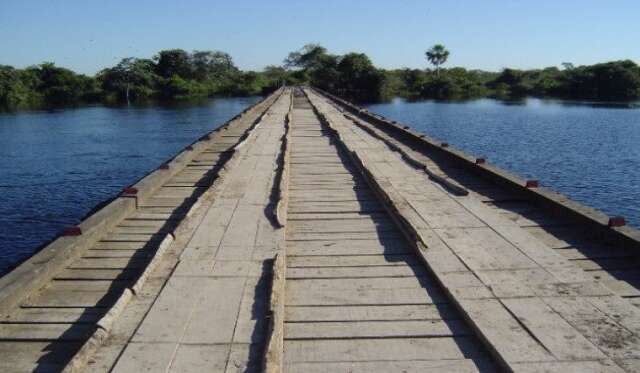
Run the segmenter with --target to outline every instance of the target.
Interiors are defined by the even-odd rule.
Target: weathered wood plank
[[[339,340],[319,340],[285,341],[285,356],[286,362],[331,362],[348,361],[352,362],[382,360],[435,360],[473,358],[481,355],[480,350],[475,342],[468,338],[461,337],[459,338],[406,338]]]
[[[399,277],[416,277],[414,276],[426,277],[427,273],[424,266],[383,266],[369,266],[347,267],[302,268],[287,268],[287,278],[294,280],[296,279],[315,278],[341,278],[347,281],[354,278]]]
[[[293,373],[315,373],[338,372],[361,373],[387,373],[392,372],[415,373],[431,371],[436,372],[459,373],[467,373],[494,372],[498,370],[488,361],[481,361],[469,359],[456,360],[413,360],[391,361],[353,362],[327,362],[305,363],[290,363],[285,366],[285,371]]]
[[[298,339],[323,339],[346,338],[392,338],[443,337],[464,336],[471,333],[461,320],[413,320],[409,321],[403,320],[393,321],[365,321],[311,322],[285,323],[285,340]]]
[[[455,319],[460,317],[452,306],[447,304],[426,304],[424,305],[390,305],[368,306],[328,306],[322,307],[290,306],[286,308],[286,320],[289,322],[306,321],[380,321],[403,320],[442,320]]]

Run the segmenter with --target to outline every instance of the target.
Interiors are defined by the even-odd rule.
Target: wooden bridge
[[[393,122],[312,88],[283,88],[196,142],[123,193],[76,227],[67,228],[62,236],[0,280],[0,371],[5,372],[354,372],[640,372],[640,233],[617,218],[611,218],[546,189],[533,180],[526,181]]]

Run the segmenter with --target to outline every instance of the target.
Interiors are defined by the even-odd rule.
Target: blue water
[[[53,238],[65,226],[76,224],[97,204],[114,196],[124,187],[133,183],[202,135],[217,127],[260,98],[253,97],[209,100],[200,103],[169,107],[125,107],[121,108],[89,107],[48,112],[0,113],[0,274],[33,253],[39,246]]]
[[[530,99],[517,103],[508,103],[487,99],[466,102],[446,103],[429,101],[409,102],[397,99],[390,103],[370,105],[369,110],[398,121],[439,140],[447,142],[471,155],[487,157],[489,161],[525,178],[539,179],[543,185],[565,194],[571,198],[612,215],[623,215],[629,224],[640,228],[640,108],[632,106],[610,106]]]

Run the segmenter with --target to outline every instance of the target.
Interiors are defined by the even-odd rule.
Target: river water
[[[177,106],[161,106],[110,108],[98,106],[47,112],[28,112],[0,115],[0,273],[32,254],[37,248],[51,239],[64,227],[75,224],[97,204],[115,195],[125,186],[133,183],[200,136],[217,127],[259,98],[219,99]],[[630,224],[640,227],[640,109],[576,104],[530,99],[515,104],[483,99],[461,103],[409,102],[401,100],[368,106],[370,110],[408,125],[474,155],[485,155],[490,161],[525,178],[539,178],[542,183],[575,199],[614,215],[624,215]]]
[[[130,185],[201,136],[222,124],[251,104],[257,101],[258,97],[207,100],[203,102],[170,106],[128,107],[112,108],[97,106],[46,112],[0,113],[0,274],[30,255],[40,246],[53,238],[66,226],[76,224],[96,205],[120,192],[124,186]]]
[[[640,228],[640,108],[636,105],[607,105],[543,100],[530,98],[519,102],[504,102],[488,99],[483,99],[465,102],[444,103],[431,101],[409,102],[397,99],[389,103],[370,105],[369,110],[398,121],[474,156],[485,156],[489,161],[524,178],[539,179],[542,184],[610,215],[623,215],[629,224]]]

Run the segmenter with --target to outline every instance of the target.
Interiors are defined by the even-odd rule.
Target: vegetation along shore
[[[282,66],[268,66],[262,71],[241,71],[234,63],[231,55],[218,51],[199,51],[189,52],[179,49],[159,51],[152,59],[126,58],[115,66],[104,69],[93,76],[82,75],[48,62],[22,69],[0,64],[0,108],[7,110],[56,107],[90,103],[128,103],[155,100],[176,100],[200,97],[264,95],[283,84],[310,84],[358,102],[376,102],[393,98],[450,100],[489,97],[508,99],[530,96],[585,100],[616,101],[631,101],[640,99],[640,66],[631,60],[615,61],[584,66],[562,63],[562,68],[553,67],[531,70],[519,70],[506,68],[499,73],[455,67],[444,67],[450,53],[443,45],[435,45],[425,53],[425,64],[431,64],[427,69],[382,69],[375,67],[369,57],[362,53],[332,54],[318,44],[309,44],[289,54]]]

